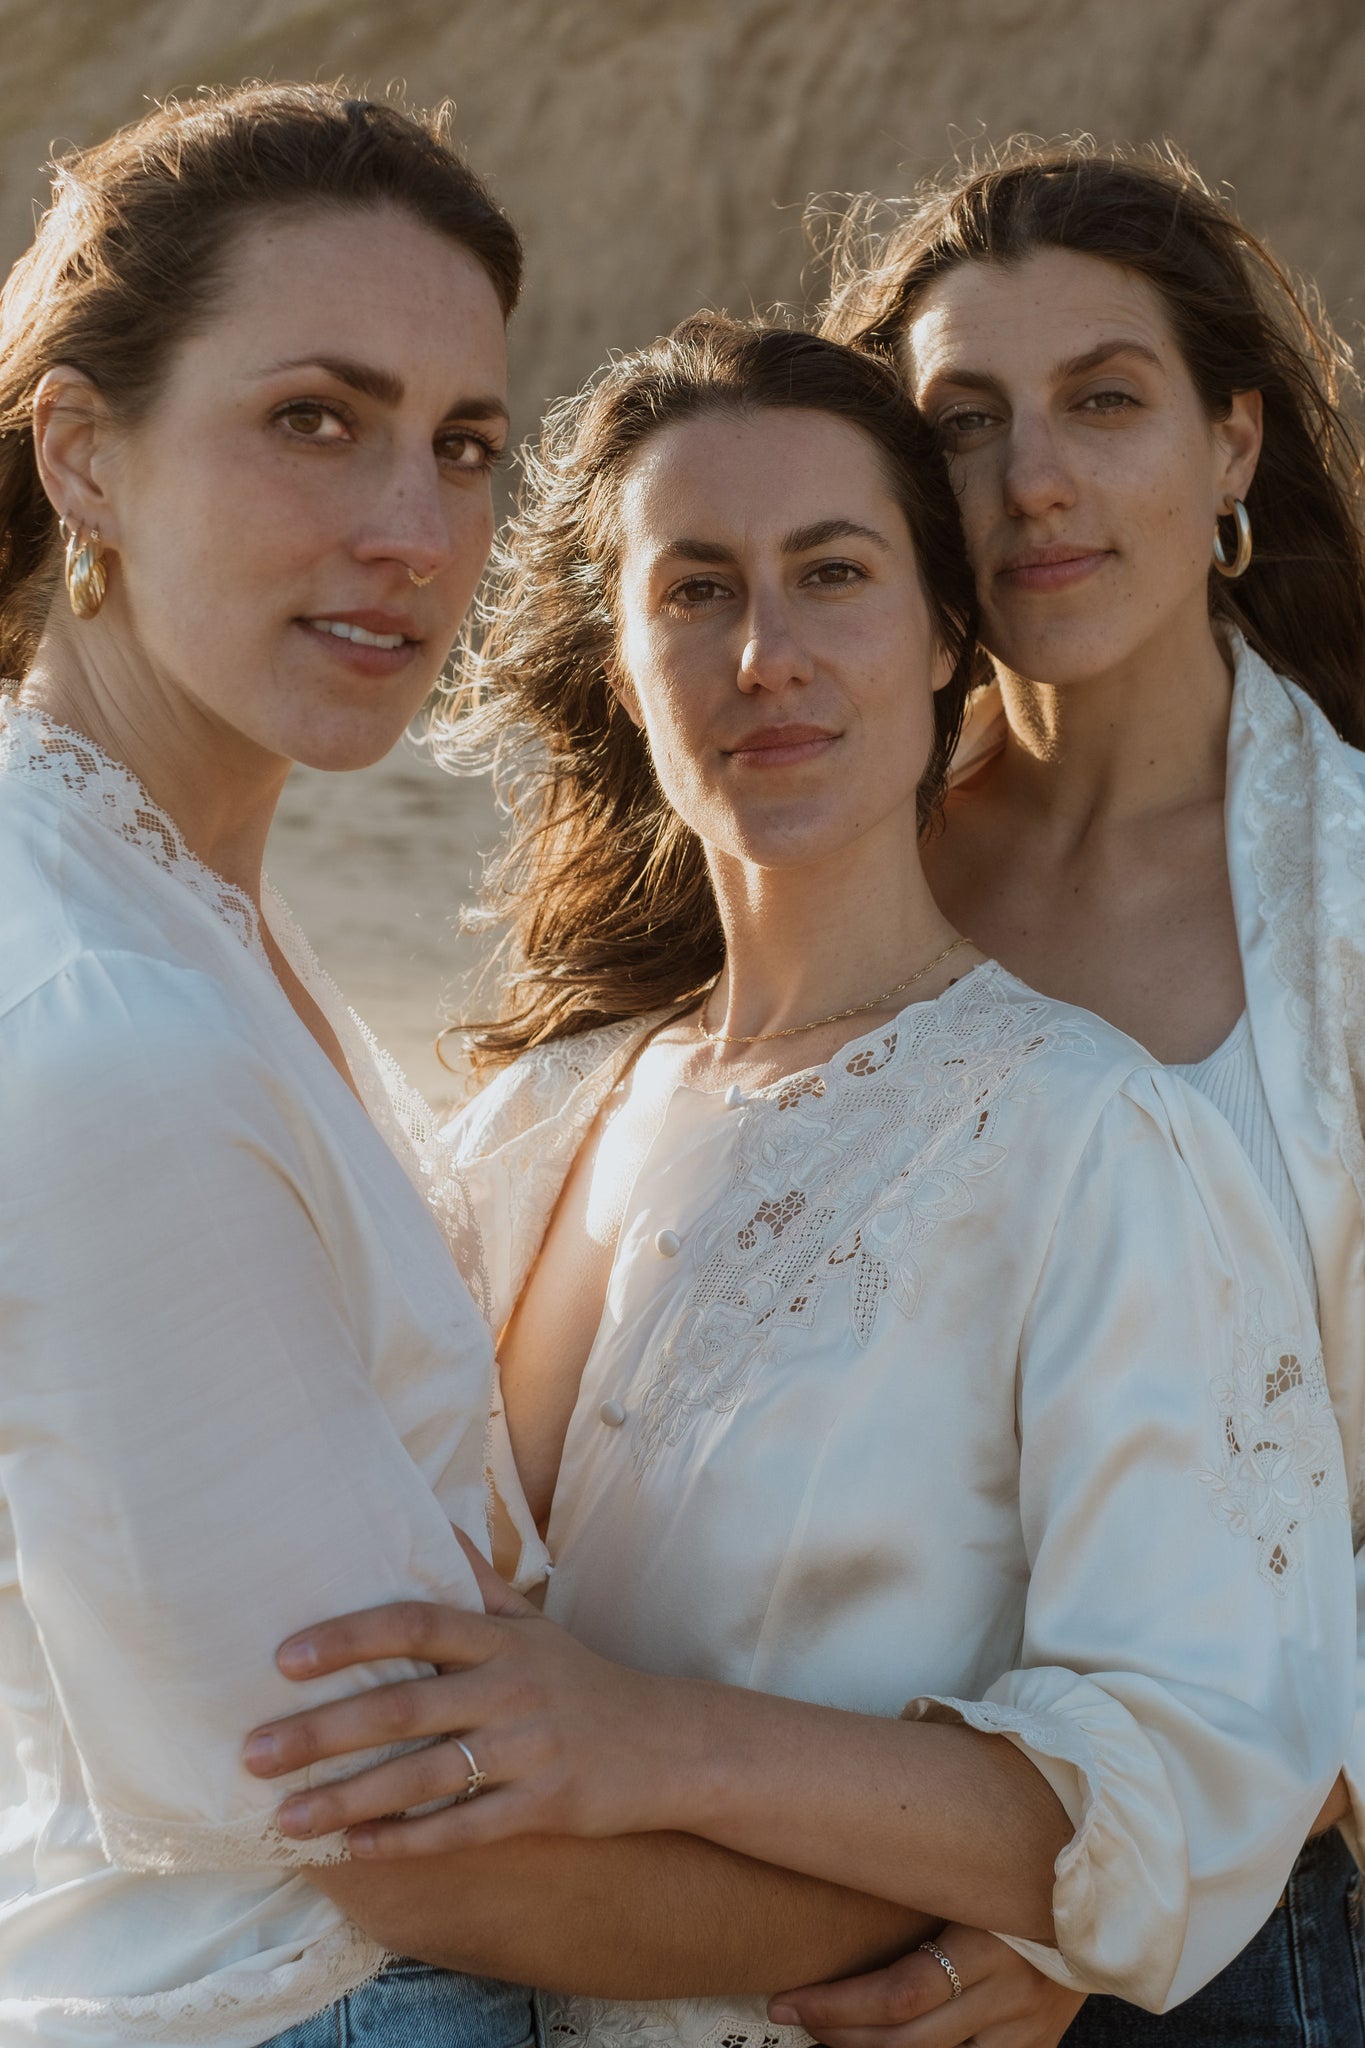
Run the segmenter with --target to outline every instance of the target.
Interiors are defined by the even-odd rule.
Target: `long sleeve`
[[[1066,1807],[1077,1831],[1058,1863],[1054,1899],[1057,1948],[1013,1943],[1052,1976],[1161,2010],[1189,1995],[1237,1953],[1268,1914],[1342,1757],[1352,1697],[1351,1565],[1340,1449],[1304,1285],[1233,1136],[1203,1101],[1168,1076],[1139,1075],[1104,1110],[1071,1179],[1023,1332],[1019,1367],[1020,1509],[1030,1571],[1020,1662],[976,1703],[919,1701],[912,1711],[1006,1734],[1033,1757]]]
[[[338,1842],[287,1843],[270,1824],[282,1787],[253,1780],[239,1765],[243,1739],[256,1721],[395,1676],[393,1667],[294,1686],[275,1671],[274,1648],[294,1628],[350,1608],[411,1596],[479,1603],[471,1574],[442,1508],[373,1386],[375,1330],[363,1237],[337,1172],[276,1072],[239,1036],[208,979],[153,962],[83,955],[0,1021],[0,1485],[14,1526],[21,1584],[109,1859],[126,1869],[200,1871],[335,1859]]]

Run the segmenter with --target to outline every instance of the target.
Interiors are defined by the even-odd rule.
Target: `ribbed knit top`
[[[1275,1131],[1251,1036],[1249,1018],[1245,1010],[1225,1042],[1200,1063],[1171,1065],[1171,1071],[1183,1077],[1219,1109],[1239,1139],[1278,1214],[1317,1304],[1316,1278],[1304,1221]]]

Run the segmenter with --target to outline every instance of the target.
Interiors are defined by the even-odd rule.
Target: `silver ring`
[[[944,1951],[933,1943],[926,1941],[918,1944],[919,1950],[931,1954],[947,1974],[951,1984],[950,2002],[962,1996],[964,1987],[951,1961]]]
[[[479,1768],[471,1751],[467,1744],[457,1736],[451,1735],[446,1738],[460,1749],[468,1765],[469,1774],[465,1788],[455,1795],[455,1803],[464,1803],[478,1796],[485,1788],[488,1781],[486,1773]]]

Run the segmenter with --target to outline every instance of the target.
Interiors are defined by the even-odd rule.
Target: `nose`
[[[454,515],[464,494],[453,493],[443,481],[429,446],[423,454],[395,459],[367,499],[363,528],[353,547],[358,561],[391,562],[400,565],[414,584],[425,585],[450,565],[459,543]],[[491,528],[491,505],[485,511]]]
[[[1017,517],[1037,517],[1071,505],[1076,497],[1075,485],[1065,452],[1052,422],[1045,414],[1015,414],[1005,445],[1003,486],[1006,509]]]
[[[741,690],[777,692],[812,681],[814,673],[813,657],[797,629],[783,592],[775,591],[753,595],[745,622],[746,638],[739,661],[738,680]]]

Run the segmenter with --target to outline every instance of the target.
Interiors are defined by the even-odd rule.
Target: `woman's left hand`
[[[527,1831],[605,1837],[669,1825],[659,1810],[661,1744],[656,1738],[666,1714],[668,1683],[600,1658],[520,1599],[467,1544],[488,1608],[484,1614],[410,1601],[346,1615],[309,1628],[282,1645],[276,1659],[285,1676],[302,1679],[395,1658],[432,1663],[436,1675],[369,1690],[256,1729],[246,1744],[245,1765],[260,1778],[282,1775],[333,1757],[400,1743],[426,1743],[347,1779],[294,1794],[279,1810],[281,1832],[304,1839],[347,1828],[353,1855],[410,1856],[471,1847]],[[462,1800],[471,1770],[455,1736],[467,1745],[488,1785],[474,1797],[409,1820],[402,1814],[435,1801]]]
[[[768,2002],[772,2020],[796,2022],[828,2048],[1056,2048],[1084,2003],[1084,1995],[1052,1982],[995,1935],[963,1925],[950,1925],[935,1935],[935,1945],[949,1957],[963,1990],[956,1998],[946,1971],[928,1949],[915,1949],[880,1971],[778,1995]]]

